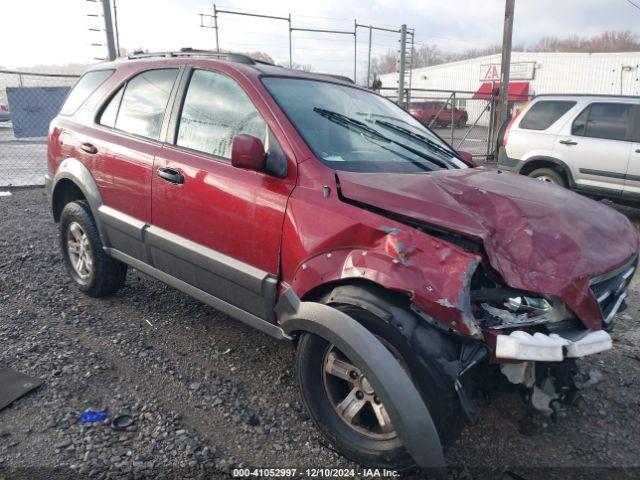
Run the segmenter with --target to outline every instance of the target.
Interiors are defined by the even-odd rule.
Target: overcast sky
[[[444,51],[455,52],[494,45],[501,41],[504,0],[319,0],[303,2],[299,0],[222,0],[216,5],[223,9],[286,16],[291,12],[293,27],[353,30],[353,21],[396,29],[403,23],[415,29],[417,43],[436,44]],[[103,32],[91,32],[88,28],[101,28],[101,18],[90,17],[86,14],[102,12],[100,3],[84,0],[3,0],[0,29],[0,65],[14,67],[75,62],[87,63],[105,55],[106,47],[91,47],[90,43],[104,43]],[[188,46],[196,48],[214,48],[214,30],[201,28],[198,13],[212,13],[212,2],[205,0],[116,0],[121,46],[130,49],[168,50]],[[595,35],[607,30],[629,30],[637,32],[640,24],[640,11],[624,0],[516,0],[513,44],[532,44],[542,36]],[[286,22],[220,14],[219,35],[221,48],[242,51],[264,50],[277,61],[288,62],[288,31]],[[316,71],[349,74],[353,71],[353,36],[293,32],[293,59],[296,63],[313,65]],[[398,48],[398,35],[375,32],[373,38],[373,55]],[[358,71],[365,72],[368,32],[358,28]]]

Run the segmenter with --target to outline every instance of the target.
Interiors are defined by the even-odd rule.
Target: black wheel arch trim
[[[538,161],[551,163],[561,168],[566,173],[569,184],[569,186],[574,187],[575,183],[572,173],[570,169],[566,163],[554,157],[546,156],[534,156],[521,163],[518,169],[517,173],[522,174],[522,170],[529,165],[534,162]]]
[[[438,473],[446,466],[441,441],[428,409],[410,378],[400,364],[376,337],[354,319],[334,308],[315,302],[300,300],[293,290],[289,289],[282,296],[278,302],[276,309],[281,327],[287,335],[303,332],[315,334],[330,342],[360,366],[387,408],[392,422],[404,446],[419,467],[433,469]]]
[[[98,210],[103,204],[101,195],[98,187],[88,168],[81,162],[74,158],[66,158],[59,166],[51,180],[50,193],[50,204],[56,223],[59,219],[55,217],[54,204],[58,190],[61,181],[65,179],[71,181],[81,191],[88,203],[97,226],[101,239],[104,243],[104,234],[101,223],[98,219]]]

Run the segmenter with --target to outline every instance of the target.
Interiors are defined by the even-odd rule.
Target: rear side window
[[[633,104],[613,103],[593,103],[580,113],[573,122],[572,127],[572,135],[615,140],[623,140],[627,139],[627,133],[631,124],[633,108]]]
[[[523,129],[538,130],[544,130],[548,128],[577,103],[575,101],[541,101],[532,105],[520,122],[519,127]]]
[[[158,140],[165,111],[172,88],[178,73],[178,69],[158,69],[144,72],[130,79],[125,86],[122,95],[116,94],[103,112],[99,123],[109,126],[115,115],[115,128],[122,131],[152,139]],[[115,107],[119,102],[119,108]]]
[[[121,87],[118,91],[112,98],[109,102],[107,106],[103,111],[100,118],[99,123],[106,126],[114,128],[120,104],[124,90],[124,87]]]
[[[82,105],[97,88],[104,83],[109,76],[113,73],[113,70],[100,70],[85,73],[75,85],[69,94],[60,112],[62,115],[70,115],[76,112],[78,108]]]

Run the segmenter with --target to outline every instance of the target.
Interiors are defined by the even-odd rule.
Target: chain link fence
[[[30,72],[6,71],[2,70],[0,74],[0,187],[42,185],[47,168],[46,163],[46,137],[49,123],[55,116],[59,110],[69,89],[77,81],[78,75],[54,74]]]
[[[49,123],[59,110],[69,89],[77,81],[78,75],[7,71],[0,70],[0,187],[43,185],[46,168],[46,136]],[[458,150],[468,151],[479,162],[490,160],[495,148],[496,128],[494,115],[497,99],[495,95],[478,96],[477,92],[415,88],[408,91],[407,110]],[[397,102],[397,88],[381,88],[380,94]]]
[[[494,112],[498,100],[496,94],[480,95],[471,91],[462,91],[413,88],[407,91],[407,102],[406,109],[417,119],[436,133],[456,149],[469,152],[477,161],[484,162],[491,159],[495,148],[496,129]],[[382,88],[379,93],[397,103],[397,88]]]

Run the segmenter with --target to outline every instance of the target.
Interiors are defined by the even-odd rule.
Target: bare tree
[[[394,72],[397,70],[398,60],[398,53],[389,49],[387,52],[383,54],[376,57],[372,58],[371,62],[371,66],[372,74],[377,75]]]
[[[549,36],[543,37],[529,48],[523,44],[514,46],[513,51],[558,52],[611,52],[640,51],[640,38],[635,34],[629,31],[607,31],[601,34],[586,39],[575,35],[562,38]],[[480,49],[469,49],[459,53],[442,52],[436,44],[430,45],[420,45],[414,52],[413,68],[416,68],[501,53],[501,45],[495,45]],[[397,71],[398,53],[390,50],[372,59],[372,73],[379,75]]]
[[[588,38],[580,37],[575,35],[561,39],[554,37],[544,37],[532,46],[532,50],[538,52],[588,52],[592,53],[601,52],[613,52],[636,51],[640,50],[640,41],[637,35],[629,31],[607,31],[599,35]]]
[[[245,52],[244,54],[256,60],[263,61],[268,63],[275,64],[275,62],[271,56],[264,52],[260,51],[253,51],[251,52]]]

